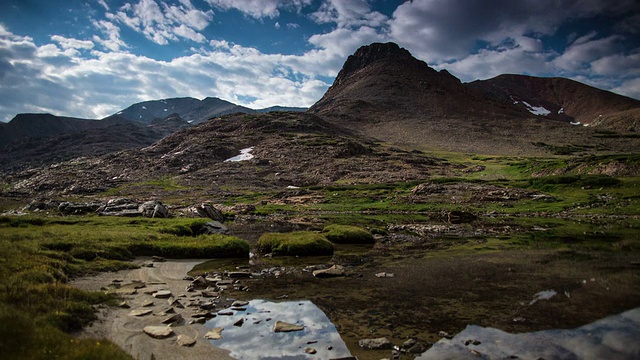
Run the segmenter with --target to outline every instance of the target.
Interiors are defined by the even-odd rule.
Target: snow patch
[[[169,111],[167,110],[169,109],[164,109],[165,112]]]
[[[557,295],[557,292],[553,290],[548,290],[544,291],[541,291],[534,295],[534,299],[528,305],[532,305],[536,303],[537,301],[542,300],[548,300]]]
[[[558,114],[560,114],[564,113],[564,108],[562,107],[558,112]]]
[[[539,106],[534,106],[524,101],[522,103],[526,105],[528,111],[535,115],[540,115],[545,116],[551,113],[552,112],[543,107]]]
[[[289,189],[299,189],[299,187],[291,185],[290,185],[285,188]]]
[[[120,115],[124,112],[121,111],[116,114],[119,115]]]
[[[147,110],[147,107],[146,106],[142,106],[142,109]]]
[[[581,125],[581,122],[577,121],[579,122],[570,122],[570,124],[576,126]]]
[[[248,147],[250,148],[241,149],[240,151],[240,155],[235,156],[228,159],[224,160],[224,162],[234,162],[250,160],[254,158],[254,155],[250,153],[254,148],[255,147]]]

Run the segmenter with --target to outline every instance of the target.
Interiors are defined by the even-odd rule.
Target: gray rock
[[[169,327],[165,326],[146,326],[143,330],[143,332],[153,338],[160,339],[166,338],[172,335],[173,334],[173,330]]]
[[[80,203],[72,202],[63,202],[59,204],[58,209],[59,212],[64,215],[78,215],[92,213],[96,212],[102,205],[101,203],[91,202]]]
[[[340,265],[333,265],[333,266],[327,269],[325,269],[313,271],[313,276],[320,278],[337,277],[344,276],[346,275],[346,271],[344,267]]]
[[[381,337],[383,338],[378,338],[362,339],[358,341],[359,346],[364,349],[374,350],[378,350],[393,349],[393,344],[385,337]]]
[[[156,298],[168,298],[172,296],[172,295],[171,291],[167,290],[161,290],[156,292],[152,295],[152,296]]]
[[[198,214],[202,217],[206,217],[211,219],[217,222],[223,223],[225,219],[224,220],[224,216],[221,211],[209,204],[202,204],[195,206],[195,209]]]
[[[217,340],[222,339],[222,335],[221,334],[224,329],[225,328],[220,327],[216,327],[211,330],[204,335],[205,337],[206,338],[210,340]]]
[[[148,201],[143,203],[138,207],[138,211],[141,212],[144,217],[153,218],[168,218],[170,215],[168,209],[159,201],[156,200],[152,201]]]
[[[300,331],[304,330],[304,326],[300,325],[292,324],[281,321],[277,321],[274,325],[274,332],[291,332]]]
[[[153,310],[149,309],[137,309],[129,312],[129,315],[139,317],[151,314]]]
[[[220,222],[216,221],[211,221],[206,223],[200,231],[201,234],[227,234],[229,233],[229,229],[224,225]]]
[[[179,335],[177,338],[177,344],[181,346],[185,346],[188,347],[192,346],[196,343],[196,339],[190,337],[186,335]]]
[[[165,318],[162,322],[162,323],[167,324],[175,323],[179,323],[183,321],[184,320],[181,314],[177,313]]]

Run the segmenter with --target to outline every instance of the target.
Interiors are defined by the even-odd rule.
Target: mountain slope
[[[61,117],[50,114],[37,114],[29,113],[27,114],[18,114],[8,123],[0,123],[0,147],[8,144],[14,141],[22,141],[28,138],[34,138],[54,136],[62,134],[88,130],[105,128],[113,125],[130,123],[121,117],[114,117],[104,121],[92,120],[67,117]]]
[[[514,103],[535,113],[534,107],[543,117],[583,124],[588,124],[624,130],[625,126],[617,123],[614,119],[621,113],[640,108],[640,101],[599,89],[566,78],[544,78],[521,75],[505,74],[491,79],[475,81],[467,84],[468,87],[481,91],[488,96],[501,101]],[[603,121],[602,117],[608,117],[610,121]],[[635,131],[640,130],[638,126]]]
[[[400,145],[422,149],[509,155],[539,155],[548,154],[550,148],[568,146],[587,149],[597,144],[603,149],[614,151],[626,151],[633,148],[635,140],[621,142],[602,140],[590,128],[571,126],[568,122],[556,121],[532,114],[523,106],[464,84],[445,70],[436,71],[423,62],[414,58],[409,52],[392,43],[382,44],[376,43],[360,48],[348,58],[333,84],[320,101],[313,105],[308,111],[327,120],[368,136]]]

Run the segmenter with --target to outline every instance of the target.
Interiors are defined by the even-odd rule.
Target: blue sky
[[[446,69],[465,82],[508,73],[566,77],[640,100],[640,2],[633,0],[608,1],[602,0],[378,0],[64,0],[3,0],[0,4],[0,121],[7,121],[20,112],[48,112],[58,115],[101,119],[139,101],[185,96],[198,98],[217,97],[254,108],[273,106],[310,106],[322,96],[348,56],[360,46],[375,42],[394,41],[436,69]]]

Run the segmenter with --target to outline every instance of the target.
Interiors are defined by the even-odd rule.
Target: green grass
[[[138,267],[129,261],[135,256],[156,255],[173,258],[249,257],[249,244],[236,237],[220,235],[193,235],[203,223],[203,219],[135,219],[108,217],[24,217],[0,217],[0,332],[7,334],[27,334],[22,336],[12,335],[12,342],[3,341],[8,337],[0,335],[0,354],[23,354],[17,358],[106,359],[121,359],[129,357],[110,343],[102,341],[75,341],[67,332],[78,330],[94,319],[93,305],[116,301],[111,296],[100,292],[85,292],[72,287],[67,283],[71,277],[103,271],[113,271]],[[9,359],[13,356],[1,356]]]
[[[332,225],[325,226],[322,232],[325,237],[330,241],[334,243],[349,244],[370,244],[375,242],[373,235],[368,231],[362,228],[356,226],[332,224]]]
[[[267,233],[262,235],[259,239],[257,245],[259,250],[266,253],[272,253],[277,256],[314,256],[329,255],[333,254],[333,246],[327,238],[321,234],[315,232],[305,231],[285,233]]]

